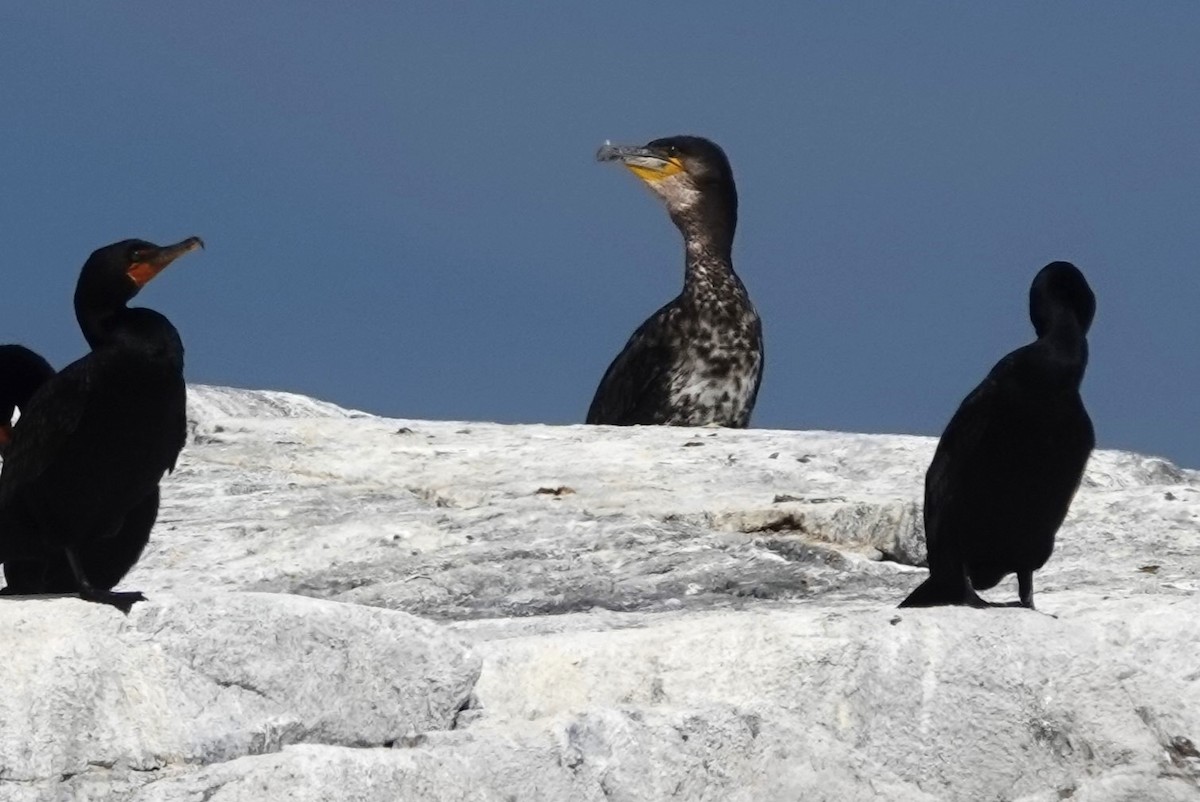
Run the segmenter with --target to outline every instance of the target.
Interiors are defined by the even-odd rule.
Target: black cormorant
[[[585,421],[590,424],[657,424],[691,426],[713,425],[742,428],[748,425],[762,378],[763,348],[761,322],[743,284],[733,270],[731,254],[737,219],[737,194],[730,164],[721,147],[706,139],[687,135],[655,140],[642,147],[604,145],[596,155],[600,161],[620,161],[664,200],[671,218],[684,237],[686,260],[683,292],[642,323],[607,370],[593,398]]]
[[[86,574],[95,587],[107,590],[116,585],[137,560],[146,544],[157,513],[159,496],[157,488],[126,517],[120,533],[115,537],[94,544],[81,544],[79,552]],[[34,394],[55,372],[50,364],[41,356],[21,345],[0,345],[0,457],[5,454],[7,446],[15,435],[12,420],[15,407],[25,413]],[[65,555],[56,555],[46,560],[6,560],[3,565],[6,586],[0,590],[0,595],[16,595],[77,592],[78,586]]]
[[[1006,355],[962,403],[942,435],[926,476],[924,517],[930,577],[904,600],[900,607],[950,605],[990,606],[975,591],[991,588],[1010,572],[1018,576],[1020,605],[1033,609],[1032,573],[1046,563],[1053,550],[1055,535],[1068,511],[1095,442],[1092,424],[1079,394],[1088,358],[1087,334],[1095,313],[1095,297],[1081,272],[1069,262],[1053,262],[1037,273],[1030,291],[1030,314],[1038,339]]]
[[[19,409],[24,414],[33,395],[55,372],[51,365],[41,356],[24,346],[15,344],[0,345],[0,456],[4,455],[15,434],[13,427],[14,412]],[[22,565],[11,561],[4,566],[6,577],[6,587],[0,590],[0,594],[8,595],[16,593],[43,592],[42,578],[45,573],[45,565],[37,560]]]
[[[157,512],[159,480],[173,467],[186,438],[186,393],[183,375],[183,347],[177,331],[163,315],[147,308],[129,308],[126,304],[149,281],[176,258],[203,245],[194,237],[164,248],[141,240],[127,240],[96,250],[83,266],[75,293],[76,316],[93,351],[48,380],[30,401],[0,472],[0,561],[43,562],[52,570],[64,557],[81,598],[126,609],[143,596],[135,592],[117,593],[108,589],[137,561]]]

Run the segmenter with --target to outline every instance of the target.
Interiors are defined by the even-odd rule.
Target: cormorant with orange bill
[[[51,568],[64,557],[81,598],[127,610],[144,596],[136,592],[112,592],[111,576],[91,576],[104,570],[122,575],[136,562],[157,512],[159,480],[173,468],[186,438],[186,392],[183,375],[183,346],[175,327],[157,311],[126,306],[142,287],[178,257],[203,246],[199,238],[193,237],[164,248],[142,240],[125,240],[94,251],[82,269],[75,292],[75,313],[92,351],[48,380],[32,397],[0,471],[0,561],[41,562]],[[110,554],[126,565],[96,567]]]

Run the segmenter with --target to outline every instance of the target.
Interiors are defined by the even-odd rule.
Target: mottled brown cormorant
[[[1030,314],[1038,338],[1001,359],[979,386],[962,403],[943,433],[926,476],[924,517],[930,577],[906,598],[901,607],[948,605],[990,606],[975,591],[994,587],[1006,574],[1017,573],[1020,605],[1033,609],[1033,572],[1045,564],[1053,550],[1056,532],[1065,518],[1094,445],[1094,430],[1079,393],[1088,358],[1087,334],[1095,313],[1095,297],[1081,272],[1069,262],[1053,262],[1037,273],[1030,290]]]
[[[685,247],[685,279],[682,293],[651,316],[635,332],[607,370],[593,398],[585,421],[590,424],[630,425],[635,424],[747,427],[762,378],[763,348],[761,322],[743,284],[734,271],[731,254],[737,219],[737,194],[731,167],[723,149],[706,139],[689,135],[655,140],[642,147],[604,145],[596,156],[601,161],[620,161],[664,201],[673,222],[683,235]]]

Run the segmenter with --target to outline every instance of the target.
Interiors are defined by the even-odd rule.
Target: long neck
[[[714,210],[701,208],[672,217],[683,236],[685,248],[685,295],[707,292],[710,288],[732,285],[740,288],[740,282],[735,275],[732,264],[732,247],[736,224],[736,218],[729,214],[719,214]]]
[[[109,293],[91,291],[81,283],[74,296],[74,304],[77,321],[86,340],[93,350],[110,339],[112,330],[119,325],[119,319],[128,309],[124,300],[112,297]]]
[[[92,350],[115,348],[127,353],[136,353],[147,359],[167,366],[172,370],[183,370],[183,348],[178,333],[167,318],[154,310],[141,307],[128,307],[126,300],[111,293],[89,292],[85,289],[76,292],[75,299],[76,316],[82,332]]]
[[[1065,377],[1076,389],[1081,384],[1088,360],[1088,345],[1085,332],[1076,316],[1068,310],[1058,309],[1051,315],[1039,335],[1038,344],[1046,355],[1056,374]]]

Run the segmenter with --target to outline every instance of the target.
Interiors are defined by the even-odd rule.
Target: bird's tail
[[[936,577],[932,574],[899,605],[900,608],[941,606],[970,604],[969,597],[975,595],[973,591],[969,593],[965,583],[948,581],[941,577]]]

